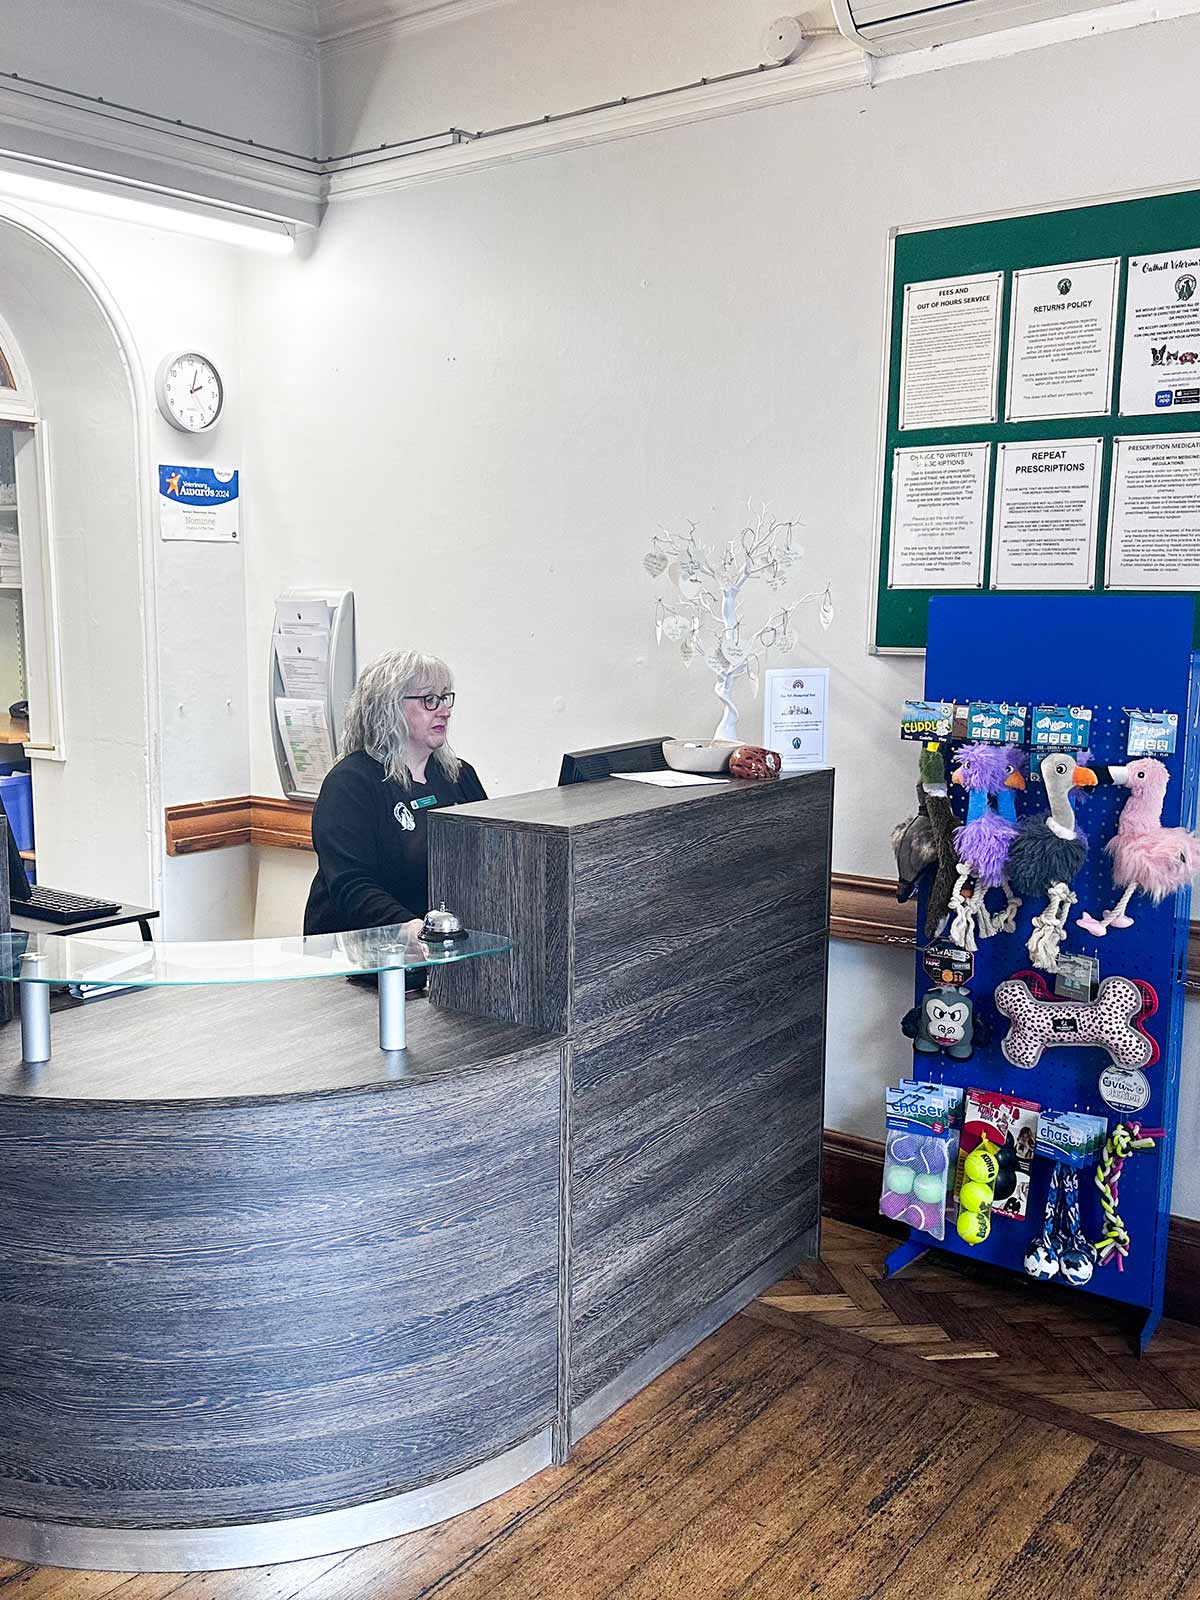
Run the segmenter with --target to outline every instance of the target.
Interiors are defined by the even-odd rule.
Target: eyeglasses
[[[432,693],[421,695],[410,695],[402,697],[406,700],[419,700],[427,711],[434,711],[443,705],[448,709],[453,709],[456,697],[454,691],[449,691],[438,694]]]

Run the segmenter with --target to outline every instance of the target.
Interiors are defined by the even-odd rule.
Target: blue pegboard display
[[[1194,827],[1200,749],[1198,675],[1192,652],[1194,605],[1190,596],[970,596],[931,600],[925,693],[930,700],[979,701],[1090,707],[1093,711],[1091,761],[1116,765],[1127,763],[1128,710],[1177,712],[1179,719],[1177,749],[1163,759],[1170,773],[1162,824]],[[1186,888],[1157,907],[1139,893],[1130,904],[1133,926],[1096,938],[1075,924],[1084,910],[1098,917],[1117,900],[1106,849],[1129,791],[1119,786],[1074,791],[1075,814],[1089,841],[1088,861],[1071,886],[1079,901],[1071,911],[1062,951],[1099,957],[1102,977],[1120,974],[1152,984],[1160,1004],[1145,1026],[1160,1046],[1160,1060],[1146,1070],[1152,1099],[1135,1117],[1144,1127],[1165,1129],[1154,1150],[1132,1156],[1121,1178],[1120,1209],[1133,1243],[1122,1272],[1114,1263],[1099,1268],[1079,1293],[1109,1298],[1143,1311],[1143,1344],[1161,1316],[1177,1116],[1190,893]],[[1128,1119],[1101,1100],[1098,1081],[1109,1057],[1099,1048],[1050,1048],[1030,1071],[1009,1064],[999,1046],[1010,1024],[991,1005],[997,983],[1031,967],[1026,947],[1032,918],[1045,902],[1023,905],[1015,933],[979,941],[971,990],[976,1010],[992,1025],[992,1040],[965,1062],[923,1054],[911,1069],[899,1034],[896,1059],[907,1075],[1019,1096],[1046,1110],[1090,1112],[1115,1123]],[[889,1271],[896,1272],[925,1249],[939,1249],[1022,1273],[1025,1252],[1041,1226],[1053,1163],[1040,1157],[1034,1161],[1027,1218],[994,1215],[987,1241],[974,1248],[961,1241],[951,1223],[940,1243],[915,1231],[889,1258]],[[1083,1223],[1089,1239],[1099,1240],[1104,1223],[1091,1167],[1082,1174]],[[1019,817],[1046,807],[1044,787],[1035,777],[1017,803]],[[917,961],[916,999],[931,985]],[[966,796],[960,790],[955,809],[964,815]],[[914,782],[920,745],[912,745]],[[925,921],[923,892],[917,926]],[[1041,753],[1030,752],[1034,770]]]

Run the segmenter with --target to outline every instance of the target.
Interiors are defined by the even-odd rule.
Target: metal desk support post
[[[28,1064],[39,1064],[48,1061],[51,1055],[50,1020],[50,993],[48,984],[34,981],[20,982],[21,1041],[23,1061]],[[31,977],[42,969],[43,957],[40,953],[28,952],[22,956],[22,971]]]
[[[405,971],[403,967],[397,967],[378,971],[379,1019],[380,1048],[384,1051],[397,1051],[406,1049],[405,982]]]

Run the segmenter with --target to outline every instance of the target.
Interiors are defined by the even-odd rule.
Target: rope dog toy
[[[1087,1240],[1083,1230],[1080,1212],[1078,1170],[1067,1163],[1056,1163],[1052,1171],[1042,1232],[1029,1248],[1024,1259],[1025,1272],[1035,1279],[1046,1281],[1058,1275],[1071,1286],[1082,1287],[1090,1281],[1097,1263],[1097,1250]]]
[[[1096,1046],[1106,1050],[1114,1067],[1141,1070],[1159,1061],[1159,1046],[1146,1030],[1144,1022],[1158,1010],[1158,997],[1151,984],[1115,974],[1101,981],[1095,1001],[1068,1001],[1055,998],[1038,973],[1019,973],[997,986],[993,1000],[997,1011],[1010,1019],[1011,1027],[1001,1043],[1002,1054],[1014,1066],[1029,1069],[1037,1066],[1044,1049],[1059,1046]]]
[[[1155,1148],[1155,1140],[1143,1131],[1139,1123],[1118,1123],[1110,1135],[1094,1176],[1104,1217],[1104,1232],[1094,1248],[1099,1266],[1105,1266],[1115,1258],[1118,1271],[1123,1272],[1125,1258],[1130,1254],[1132,1240],[1118,1210],[1120,1177],[1126,1161],[1132,1153]]]

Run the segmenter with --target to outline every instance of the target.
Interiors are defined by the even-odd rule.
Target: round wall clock
[[[156,379],[156,397],[161,414],[173,426],[183,432],[197,433],[213,428],[223,410],[223,382],[214,363],[204,355],[191,351],[168,354],[160,364]]]

